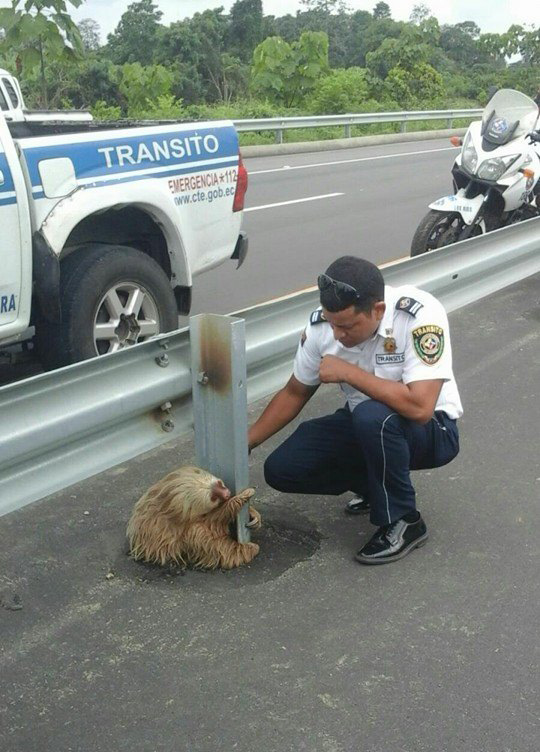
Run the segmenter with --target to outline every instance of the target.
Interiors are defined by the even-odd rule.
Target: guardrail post
[[[453,118],[448,118],[446,122],[446,127],[450,129],[451,128],[453,127]]]
[[[400,129],[402,133],[405,133],[407,130],[407,121],[403,120],[401,123],[401,127]]]
[[[346,138],[350,138],[351,136],[351,126],[350,124],[346,124],[344,127],[344,135]]]
[[[229,316],[213,314],[201,314],[190,318],[190,333],[193,407],[196,459],[197,464],[223,480],[232,493],[237,493],[249,485],[247,430],[247,386],[245,344],[245,320]],[[250,518],[246,504],[237,517],[237,540],[242,543],[249,542],[250,536],[246,524]]]
[[[276,129],[275,134],[275,143],[279,144],[283,143],[283,130],[281,129]]]

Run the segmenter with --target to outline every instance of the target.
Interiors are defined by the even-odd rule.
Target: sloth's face
[[[211,496],[211,501],[217,506],[225,502],[230,499],[231,495],[230,491],[225,485],[221,479],[214,479],[211,488],[212,489]]]

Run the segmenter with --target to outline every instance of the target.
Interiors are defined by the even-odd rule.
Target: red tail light
[[[244,207],[244,202],[248,184],[248,174],[246,169],[244,166],[241,154],[239,152],[238,174],[237,183],[234,199],[233,208],[233,212],[243,211]]]

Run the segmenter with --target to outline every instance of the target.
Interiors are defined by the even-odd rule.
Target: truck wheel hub
[[[152,295],[143,287],[139,284],[127,281],[117,283],[104,294],[98,304],[93,327],[95,348],[98,355],[113,352],[143,341],[158,334],[160,330],[160,320],[157,305]]]

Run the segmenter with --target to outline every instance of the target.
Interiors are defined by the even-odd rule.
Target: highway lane
[[[335,257],[349,253],[363,256],[378,264],[408,255],[411,240],[418,223],[427,210],[428,203],[452,191],[450,170],[457,152],[446,139],[315,153],[248,159],[249,184],[243,225],[249,236],[250,248],[245,264],[238,272],[232,264],[226,264],[195,279],[193,301],[193,313],[208,312],[225,313],[259,303],[313,285],[317,275]]]
[[[446,140],[393,144],[335,151],[250,159],[245,161],[250,175],[243,225],[249,236],[250,248],[245,264],[237,271],[233,261],[195,278],[192,313],[210,312],[227,313],[312,286],[318,274],[337,256],[349,253],[361,255],[378,264],[408,255],[410,243],[417,225],[431,201],[451,191],[450,169],[457,152]],[[33,361],[12,366],[0,362],[0,385],[36,374],[38,367]],[[187,325],[187,318],[180,317],[180,326]],[[308,198],[313,200],[286,204]]]

